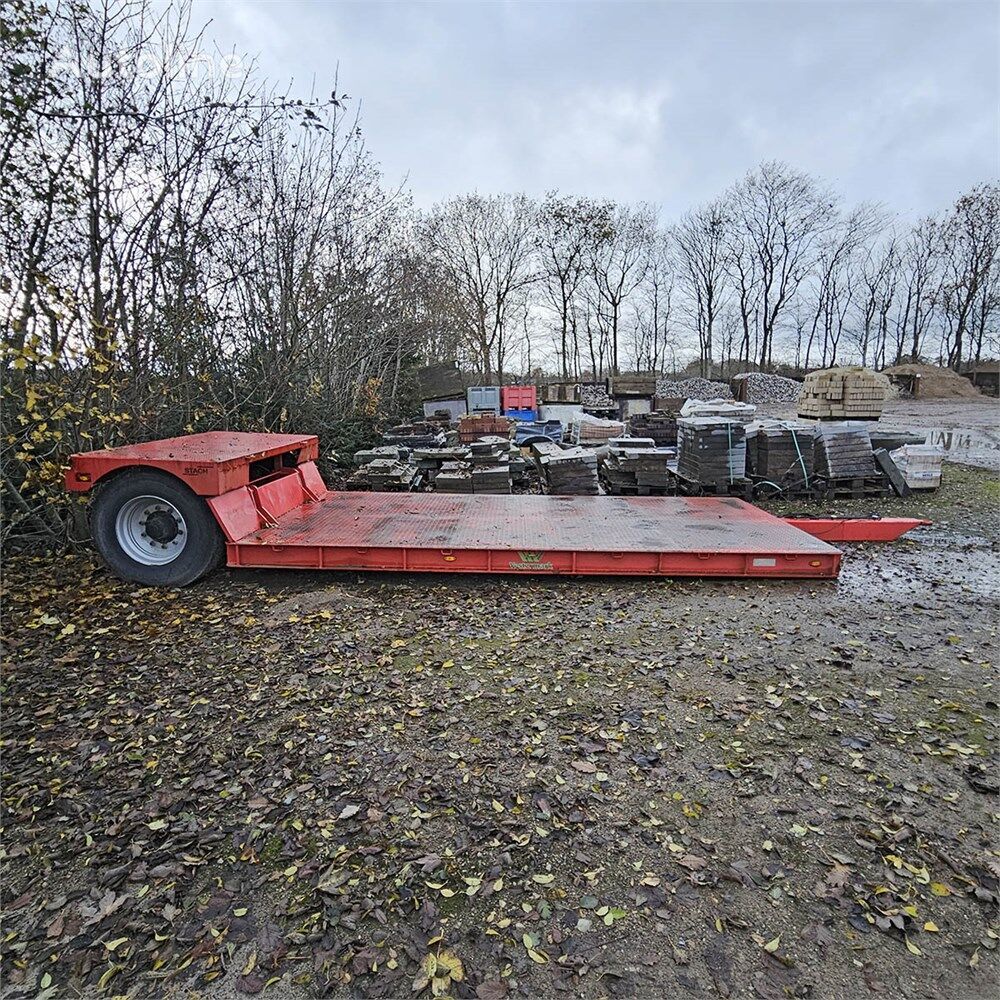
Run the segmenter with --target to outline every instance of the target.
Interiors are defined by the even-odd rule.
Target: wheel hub
[[[153,541],[161,544],[173,541],[178,535],[180,526],[175,518],[168,512],[158,508],[150,510],[143,511],[146,519],[139,524],[144,527],[146,535]]]
[[[116,538],[124,553],[132,559],[144,565],[163,565],[174,561],[185,548],[187,541],[187,526],[182,513],[170,502],[157,496],[140,496],[124,502],[117,515],[115,523]]]

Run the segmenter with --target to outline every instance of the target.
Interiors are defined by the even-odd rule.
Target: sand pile
[[[978,391],[968,380],[949,369],[926,364],[908,363],[882,369],[885,375],[920,375],[919,398],[947,398],[972,397],[980,395]]]

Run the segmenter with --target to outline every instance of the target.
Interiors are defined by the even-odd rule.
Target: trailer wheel
[[[91,530],[97,550],[114,573],[126,581],[157,586],[184,586],[197,580],[221,563],[224,552],[224,539],[205,501],[173,476],[159,470],[137,469],[124,472],[99,488],[92,507]]]

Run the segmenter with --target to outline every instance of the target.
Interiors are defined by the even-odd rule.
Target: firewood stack
[[[823,420],[835,420],[856,419],[877,420],[881,415],[889,386],[888,377],[861,367],[828,368],[806,376],[798,402],[798,413],[800,417]]]

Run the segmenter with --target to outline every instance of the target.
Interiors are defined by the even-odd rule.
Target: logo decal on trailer
[[[512,570],[521,571],[544,570],[553,570],[555,565],[550,561],[542,561],[542,552],[521,551],[518,554],[520,561],[511,561],[508,567]]]

